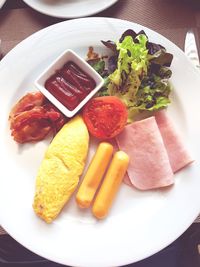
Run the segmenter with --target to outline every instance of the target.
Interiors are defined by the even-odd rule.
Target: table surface
[[[169,39],[182,49],[183,49],[186,32],[190,29],[193,29],[197,38],[197,46],[200,47],[200,2],[197,0],[119,0],[118,2],[106,10],[94,16],[103,17],[110,17],[123,19],[138,23],[160,33]],[[27,6],[22,0],[8,0],[7,1],[0,11],[0,38],[2,42],[1,51],[3,56],[6,54],[21,41],[35,32],[50,25],[63,21],[62,19],[52,17],[41,14]],[[0,229],[0,234],[5,232]]]
[[[119,0],[116,4],[95,16],[111,17],[123,19],[139,23],[156,31],[167,37],[181,48],[183,48],[185,35],[188,29],[193,28],[198,36],[198,40],[200,40],[200,4],[198,4],[198,0],[144,0]],[[33,33],[43,28],[64,20],[43,15],[32,9],[20,0],[7,0],[7,1],[0,12],[0,36],[2,40],[2,51],[4,55],[18,43]]]

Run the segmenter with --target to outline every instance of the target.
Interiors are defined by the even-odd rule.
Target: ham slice
[[[126,185],[131,186],[133,186],[133,184],[132,184],[127,172],[126,171],[125,177],[124,175],[123,181]]]
[[[173,172],[171,168],[167,152],[163,142],[163,140],[156,122],[155,117],[151,117],[146,119],[136,122],[130,125],[126,126],[122,133],[117,136],[116,138],[119,148],[126,152],[130,157],[130,161],[129,166],[127,172],[131,182],[135,187],[141,190],[146,190],[168,186],[174,184],[174,179]]]
[[[171,120],[164,109],[163,111],[160,111],[155,114],[155,118],[159,128],[164,144],[166,148],[171,166],[172,169],[174,173],[191,163],[193,162],[193,160],[189,154],[181,138],[177,132]]]

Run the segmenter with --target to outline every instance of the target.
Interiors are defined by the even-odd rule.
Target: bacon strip
[[[32,92],[34,93],[29,93],[22,97],[12,109],[9,115],[11,134],[16,142],[21,143],[29,142],[34,141],[38,141],[44,139],[51,130],[54,134],[66,123],[66,119],[62,113],[58,111],[58,109],[53,106],[40,92]]]
[[[28,93],[19,100],[14,106],[11,110],[10,114],[9,115],[9,119],[11,119],[16,116],[20,113],[24,111],[27,111],[32,109],[37,106],[42,106],[45,100],[45,98],[43,94],[39,92],[31,92],[33,93]]]

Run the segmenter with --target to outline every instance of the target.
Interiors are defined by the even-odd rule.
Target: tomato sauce
[[[63,68],[59,70],[45,82],[45,88],[59,101],[66,107],[70,110],[71,110],[75,109],[84,98],[95,88],[96,84],[94,80],[74,63],[75,62],[70,61],[65,64]]]

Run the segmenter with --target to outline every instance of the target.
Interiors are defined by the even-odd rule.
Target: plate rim
[[[68,19],[79,18],[83,17],[92,16],[101,12],[107,9],[113,5],[120,0],[108,0],[109,2],[109,4],[104,7],[100,8],[95,11],[91,12],[87,12],[81,15],[58,15],[52,12],[48,12],[43,9],[42,10],[36,6],[28,0],[23,0],[27,5],[36,11],[42,14],[53,17],[64,19]]]
[[[7,0],[1,0],[0,3],[0,10],[2,8],[6,1]]]

